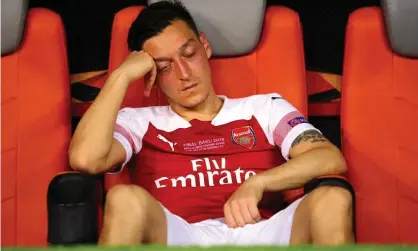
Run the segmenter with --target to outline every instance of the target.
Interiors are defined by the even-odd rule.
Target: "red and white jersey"
[[[307,130],[316,129],[290,104],[277,94],[258,95],[237,99],[230,99],[220,95],[224,102],[220,111],[212,121],[185,120],[177,114],[168,106],[136,108],[124,108],[118,113],[114,136],[126,149],[126,160],[123,166],[135,155],[137,159],[137,166],[134,171],[135,183],[144,188],[169,210],[189,222],[196,222],[204,220],[223,217],[223,206],[232,193],[250,176],[278,166],[288,159],[291,145],[298,135]],[[282,208],[281,199],[278,194],[265,194],[259,206],[262,217],[268,218]]]

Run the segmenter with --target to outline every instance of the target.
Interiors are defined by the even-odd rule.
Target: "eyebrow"
[[[189,45],[190,43],[195,42],[196,42],[195,40],[191,38],[192,39],[187,40],[179,49],[179,50],[183,49]],[[157,57],[159,58],[154,58],[154,61],[158,62],[165,61],[170,61],[171,59],[172,58],[164,57]]]

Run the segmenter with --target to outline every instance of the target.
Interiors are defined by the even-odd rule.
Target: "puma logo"
[[[170,146],[172,150],[173,152],[174,150],[174,146],[178,143],[175,143],[171,142],[161,135],[159,134],[158,133],[157,138],[170,145]]]

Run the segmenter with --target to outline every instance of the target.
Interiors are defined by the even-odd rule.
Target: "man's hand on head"
[[[128,56],[122,63],[115,71],[118,74],[124,78],[130,83],[143,77],[144,77],[145,81],[144,95],[148,97],[153,87],[157,75],[157,71],[155,63],[153,58],[147,53],[143,51],[132,51]]]
[[[261,217],[258,208],[258,204],[262,197],[264,190],[263,186],[259,179],[257,179],[257,176],[252,176],[244,182],[232,195],[225,204],[224,207],[225,222],[229,227],[233,228],[242,227],[247,224],[254,224],[260,221]]]

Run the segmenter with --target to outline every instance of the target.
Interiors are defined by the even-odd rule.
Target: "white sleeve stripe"
[[[136,149],[135,145],[134,140],[129,132],[123,127],[117,124],[115,126],[115,132],[119,133],[121,135],[127,140],[131,147],[132,151],[137,152]]]
[[[312,125],[308,123],[303,123],[296,126],[288,133],[283,142],[281,148],[282,155],[287,161],[290,159],[289,154],[291,146],[291,145],[296,138],[302,133],[308,130],[315,130],[321,133],[321,132]]]
[[[121,134],[115,131],[113,137],[121,143],[125,150],[126,154],[125,160],[124,162],[119,169],[114,170],[116,171],[108,172],[111,174],[115,174],[120,172],[125,166],[131,158],[133,153],[132,150],[131,146],[128,140]]]
[[[290,124],[288,124],[296,118],[303,118],[303,115],[298,111],[292,111],[283,116],[283,117],[276,126],[273,131],[273,140],[277,146],[281,146],[284,140],[288,134],[296,125]]]

